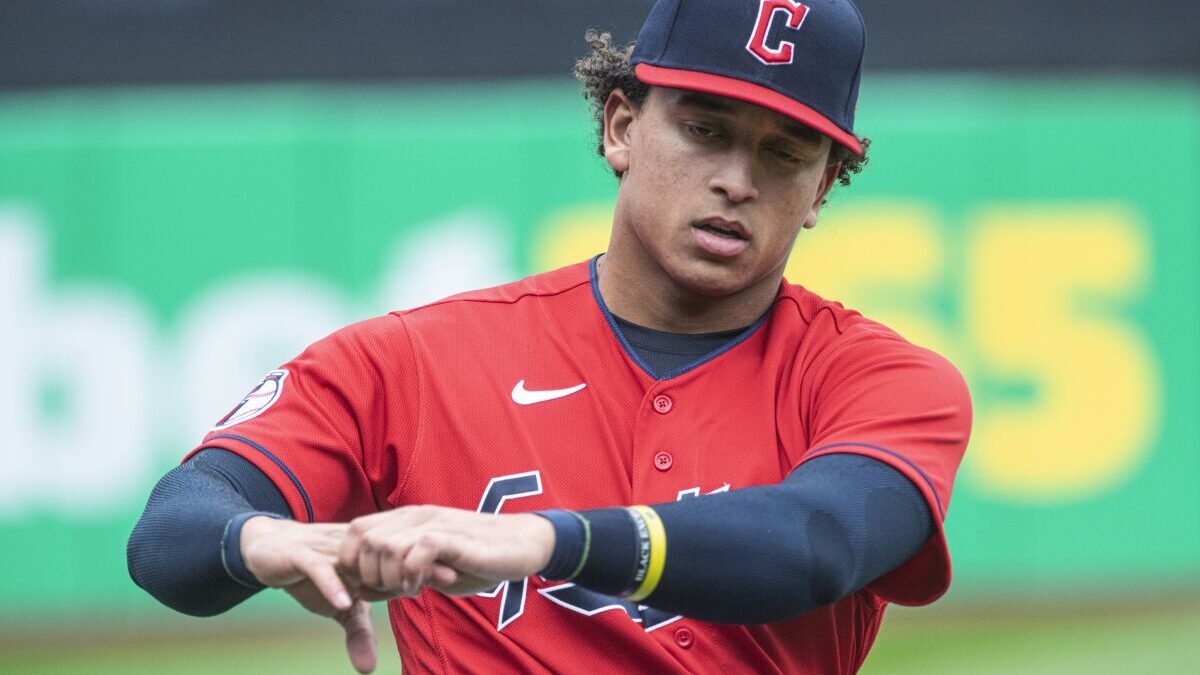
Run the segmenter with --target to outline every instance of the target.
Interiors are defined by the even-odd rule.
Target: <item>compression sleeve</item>
[[[799,466],[782,483],[702,496],[654,506],[650,513],[610,508],[579,512],[544,512],[556,529],[556,548],[543,577],[567,579],[597,592],[624,595],[654,608],[712,622],[747,624],[785,620],[847,596],[906,561],[924,545],[934,531],[931,514],[919,490],[903,474],[883,462],[860,455],[836,454],[813,459]],[[660,568],[655,572],[655,546],[666,551]],[[633,594],[650,591],[644,598]]]
[[[229,610],[264,587],[242,565],[238,544],[241,525],[253,515],[290,516],[290,511],[283,496],[267,476],[245,459],[225,450],[205,449],[165,475],[153,489],[144,512],[130,536],[127,547],[127,562],[130,575],[134,582],[168,607],[192,616],[209,616]]]

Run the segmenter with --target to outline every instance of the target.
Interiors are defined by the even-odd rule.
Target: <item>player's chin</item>
[[[724,259],[714,259],[703,256],[694,256],[678,267],[674,276],[677,283],[686,290],[698,296],[718,298],[733,295],[753,284],[755,279],[754,268],[749,262]]]

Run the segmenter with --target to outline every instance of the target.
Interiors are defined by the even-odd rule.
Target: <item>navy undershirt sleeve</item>
[[[290,518],[291,513],[284,497],[267,476],[247,460],[225,450],[210,448],[203,450],[165,475],[153,489],[144,512],[130,536],[127,547],[127,562],[131,578],[160,602],[180,612],[196,616],[208,616],[224,612],[248,598],[263,587],[242,564],[238,543],[241,525],[256,514]]]
[[[784,620],[848,596],[905,562],[927,542],[935,530],[931,514],[920,491],[901,472],[875,459],[853,454],[833,454],[805,462],[779,484],[741,489],[654,506],[666,532],[667,554],[661,580],[653,594],[641,602],[654,608],[718,623],[754,624]],[[574,582],[597,592],[617,594],[628,588],[634,573],[637,535],[626,509],[601,509],[580,512],[584,522],[548,511],[558,542],[544,577],[565,578],[564,570],[578,570],[583,547],[578,542],[586,538],[588,553]]]

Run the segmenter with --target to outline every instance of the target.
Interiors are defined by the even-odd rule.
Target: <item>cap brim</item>
[[[741,80],[702,72],[656,66],[645,63],[635,65],[635,74],[640,81],[650,85],[691,90],[738,99],[770,109],[796,120],[828,136],[836,142],[861,155],[863,150],[861,144],[854,135],[843,130],[817,111],[795,100],[768,88]]]

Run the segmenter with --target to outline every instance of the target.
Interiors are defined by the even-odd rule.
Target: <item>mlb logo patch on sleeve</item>
[[[225,429],[258,416],[271,407],[280,397],[283,390],[284,382],[289,374],[287,370],[276,370],[269,373],[228,413],[212,428],[213,431]]]

